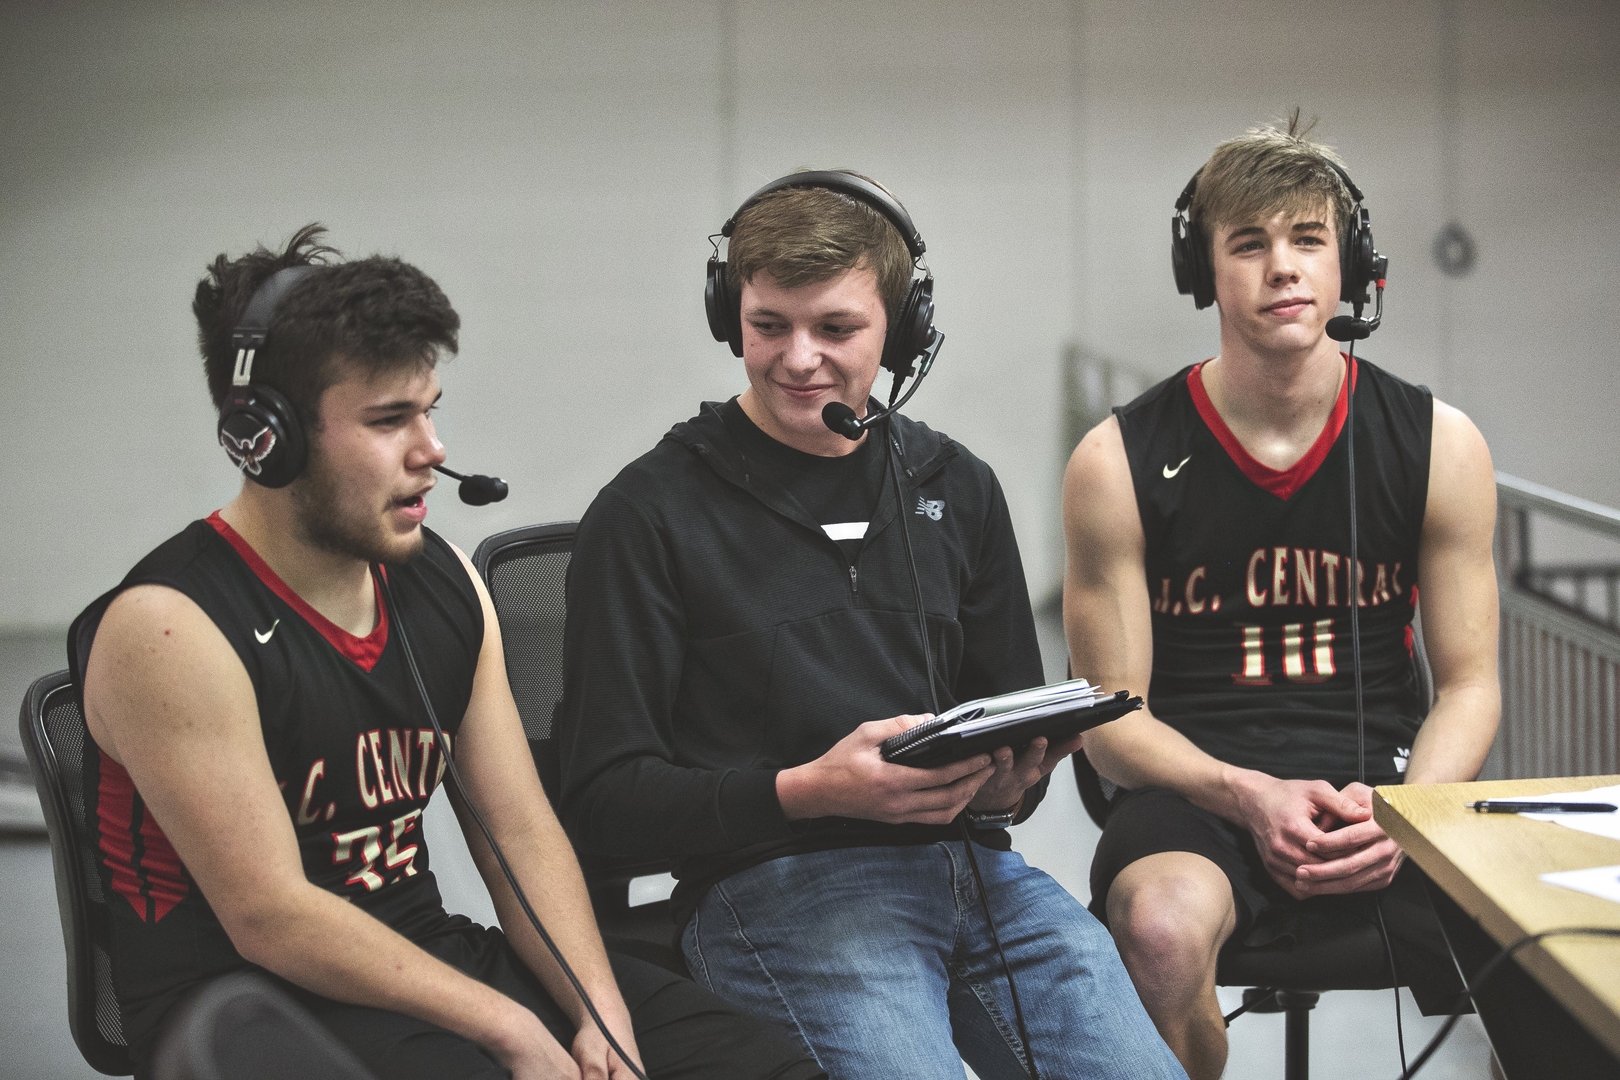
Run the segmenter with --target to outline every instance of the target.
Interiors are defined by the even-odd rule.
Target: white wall
[[[1388,320],[1368,353],[1471,411],[1492,440],[1500,467],[1620,504],[1605,332],[1617,312],[1620,17],[1605,3],[1467,3],[1453,9],[1461,85],[1454,206],[1442,167],[1442,6],[1428,3],[831,2],[368,3],[244,4],[0,4],[0,548],[0,627],[59,627],[160,539],[229,499],[237,481],[213,440],[188,303],[205,261],[321,219],[347,253],[396,252],[436,276],[464,317],[463,354],[446,368],[441,430],[456,466],[505,475],[513,498],[482,512],[437,495],[429,521],[467,548],[495,529],[580,514],[602,482],[705,399],[740,389],[740,365],[708,337],[698,297],[707,236],[753,186],[799,165],[855,167],[879,177],[905,198],[929,243],[947,349],[912,411],[988,458],[1005,482],[1037,596],[1058,577],[1059,351],[1065,340],[1157,373],[1213,351],[1215,319],[1174,294],[1166,262],[1166,221],[1174,195],[1217,140],[1301,103],[1368,193],[1380,246],[1393,260]],[[1480,269],[1454,283],[1431,268],[1429,240],[1454,212],[1480,240]]]

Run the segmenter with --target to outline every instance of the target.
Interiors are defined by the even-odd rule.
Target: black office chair
[[[1334,990],[1387,990],[1395,985],[1382,937],[1376,923],[1326,915],[1300,919],[1294,939],[1276,946],[1250,947],[1231,939],[1217,956],[1217,985],[1245,987],[1242,1006],[1225,1017],[1228,1025],[1244,1012],[1285,1013],[1285,1080],[1309,1080],[1309,1017],[1323,992]],[[1071,757],[1081,802],[1098,828],[1104,828],[1116,786],[1098,774],[1082,749]],[[1421,626],[1414,622],[1413,668],[1420,699],[1427,709],[1433,705],[1433,678],[1422,643]]]
[[[121,1076],[133,1073],[119,1005],[113,989],[106,896],[98,870],[83,792],[83,761],[92,744],[67,671],[38,678],[28,690],[21,709],[20,731],[49,834],[65,951],[70,1032],[85,1061],[102,1074]],[[171,1011],[154,1046],[153,1070],[157,1080],[229,1080],[246,1075],[279,1080],[305,1080],[313,1075],[341,1080],[375,1080],[369,1072],[311,1016],[257,971],[239,971],[204,983]]]
[[[69,1024],[74,1041],[88,1064],[107,1075],[130,1075],[133,1069],[123,1031],[121,1012],[112,987],[111,957],[105,932],[107,900],[97,868],[84,805],[82,779],[88,734],[66,670],[37,679],[27,691],[20,716],[21,736],[41,802],[49,836],[66,957]]]
[[[492,535],[479,544],[472,558],[491,595],[502,633],[508,677],[543,787],[555,807],[559,793],[559,763],[553,737],[553,714],[563,692],[563,635],[566,618],[565,580],[578,522],[566,521],[519,528]],[[631,907],[628,888],[634,878],[668,872],[673,861],[609,859],[581,850],[579,855],[599,927],[609,948],[652,962],[684,976],[688,974],[683,957],[673,943],[675,932],[667,900]]]

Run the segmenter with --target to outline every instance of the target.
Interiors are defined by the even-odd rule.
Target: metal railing
[[[1569,776],[1620,772],[1620,608],[1615,596],[1620,563],[1590,562],[1538,566],[1533,563],[1534,521],[1543,516],[1609,542],[1620,542],[1620,511],[1498,472],[1497,563],[1501,612],[1500,654],[1503,703],[1502,725],[1486,773],[1498,777]]]
[[[1499,643],[1503,710],[1500,731],[1482,776],[1488,779],[1620,773],[1620,561],[1549,561],[1537,566],[1532,557],[1537,519],[1549,519],[1600,546],[1620,546],[1620,511],[1499,472],[1496,548],[1501,624]],[[1070,344],[1062,355],[1065,453],[1116,404],[1128,402],[1157,379]]]

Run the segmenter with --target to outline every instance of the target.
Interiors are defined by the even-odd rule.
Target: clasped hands
[[[1404,858],[1402,852],[1373,819],[1370,786],[1351,782],[1340,792],[1324,781],[1283,780],[1252,773],[1253,778],[1240,789],[1239,804],[1242,822],[1252,834],[1266,870],[1279,885],[1297,899],[1382,889],[1390,884]]]
[[[864,723],[816,760],[777,774],[778,797],[789,820],[831,816],[851,817],[890,823],[948,824],[966,808],[984,811],[1003,811],[1017,805],[1026,790],[1051,772],[1062,759],[1080,749],[1081,736],[1051,746],[1046,738],[1037,738],[1016,754],[1009,746],[936,768],[924,769],[884,762],[880,748],[883,741],[931,718],[927,714],[902,716]]]

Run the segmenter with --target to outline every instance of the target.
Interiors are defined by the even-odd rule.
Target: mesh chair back
[[[67,671],[36,679],[26,695],[20,719],[21,734],[46,821],[51,844],[58,902],[66,955],[70,1029],[80,1052],[92,1067],[108,1075],[127,1075],[132,1072],[118,1004],[113,989],[109,946],[107,900],[97,868],[94,832],[87,818],[83,784],[85,757],[94,749]]]
[[[525,527],[496,534],[482,541],[473,555],[474,565],[487,586],[499,621],[505,654],[508,679],[547,794],[555,804],[559,771],[551,738],[554,711],[563,691],[563,636],[566,619],[565,581],[578,522],[567,521]]]
[[[559,794],[560,768],[553,738],[553,716],[563,690],[563,634],[566,621],[565,581],[578,522],[566,521],[525,527],[496,534],[484,540],[474,552],[473,563],[488,588],[500,625],[509,679],[542,784],[555,806]],[[602,856],[575,842],[605,933],[613,929],[604,918],[606,911],[625,908],[624,887],[632,877],[669,870],[670,859],[631,859]]]

